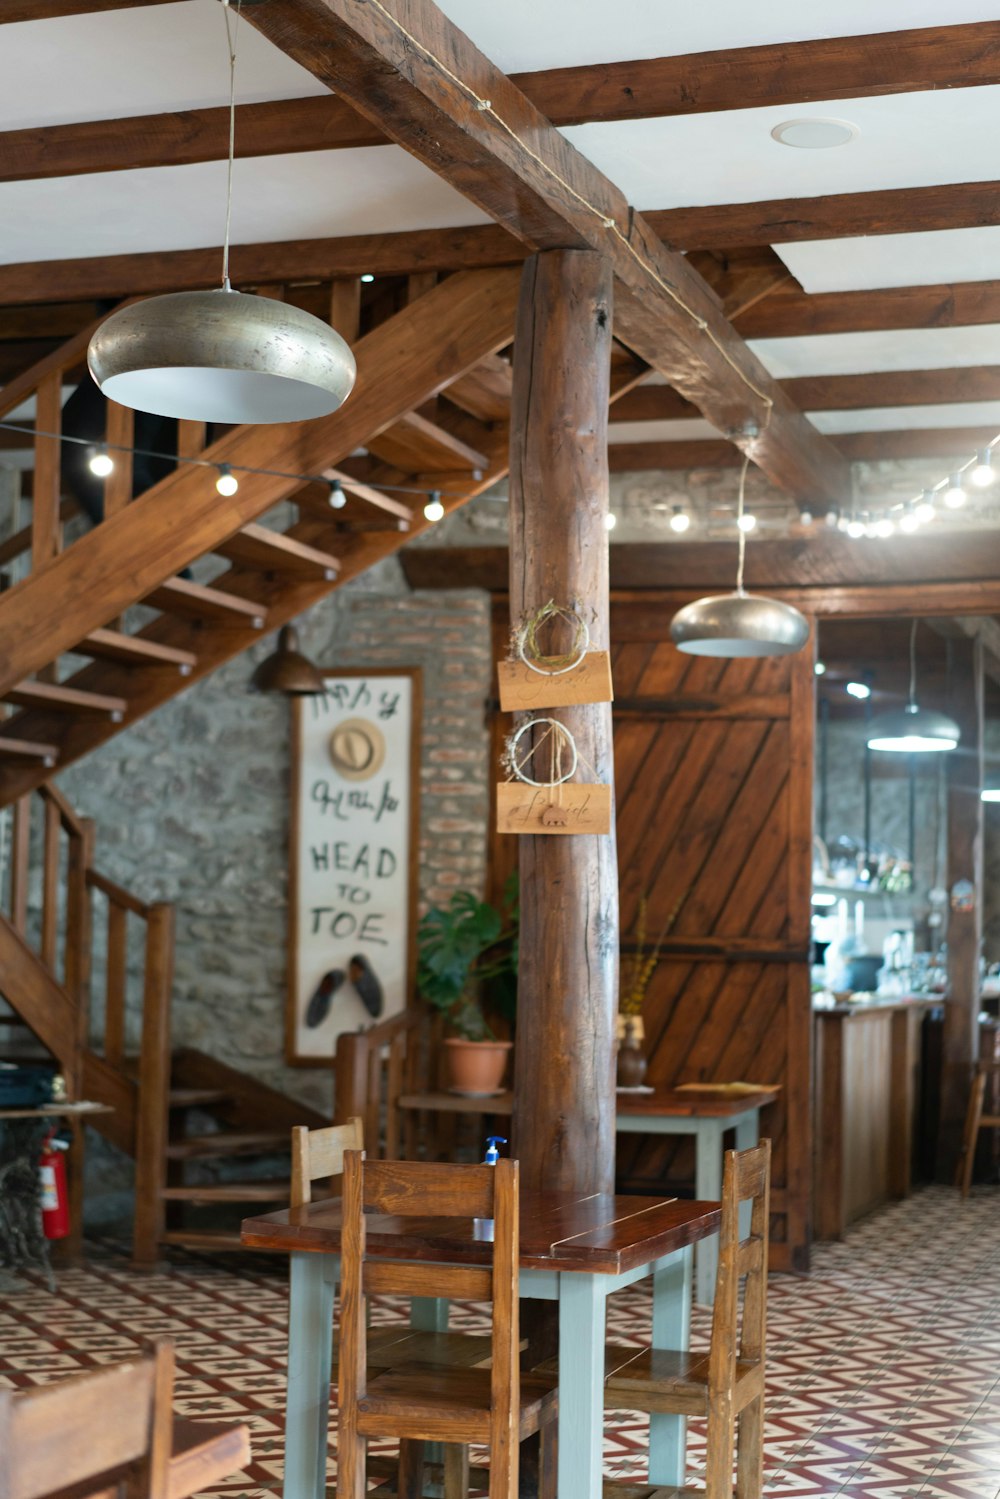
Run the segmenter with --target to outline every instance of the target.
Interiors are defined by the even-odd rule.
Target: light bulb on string
[[[887,516],[883,516],[876,521],[874,527],[874,533],[876,538],[881,539],[888,539],[895,533],[895,523]]]
[[[115,464],[106,449],[100,448],[89,459],[89,469],[97,477],[107,477],[113,472]]]
[[[835,508],[831,507],[826,513],[824,519],[826,525],[831,528],[836,527],[839,519],[839,511]]]
[[[216,489],[219,494],[226,497],[234,495],[239,490],[239,482],[227,464],[221,464],[219,468],[219,475],[216,482]]]
[[[851,539],[856,540],[861,539],[865,534],[865,523],[855,515],[848,523],[846,527],[847,534]]]
[[[445,510],[441,501],[440,492],[434,491],[430,496],[424,507],[423,514],[428,521],[435,523],[444,518]]]
[[[332,509],[341,509],[345,507],[346,503],[346,498],[340,480],[333,480],[330,485],[329,502]]]
[[[609,511],[605,514],[604,521],[605,529],[609,531],[613,529],[617,523],[617,518],[614,512]]]
[[[899,523],[899,529],[906,534],[912,534],[918,530],[920,523],[913,502],[908,502],[904,507]]]
[[[934,501],[936,496],[933,490],[925,489],[915,507],[914,513],[919,524],[924,525],[934,520],[937,513]]]
[[[945,505],[951,509],[959,509],[965,504],[967,496],[963,487],[960,473],[956,472],[950,475],[948,486],[943,491],[942,498]]]
[[[992,456],[992,450],[988,447],[978,450],[976,463],[969,472],[969,481],[978,488],[984,488],[993,483],[996,477],[996,472],[993,467]]]
[[[691,522],[690,514],[680,505],[674,505],[669,522],[670,528],[676,533],[680,534],[685,532],[689,529]]]
[[[807,507],[800,511],[799,519],[802,526],[807,528],[812,526],[814,519],[812,512]]]
[[[374,282],[375,278],[374,274],[370,273],[365,273],[360,276],[360,281],[365,284],[369,284]]]
[[[745,533],[749,533],[756,527],[757,519],[755,515],[746,511],[737,518],[737,525],[740,530]]]

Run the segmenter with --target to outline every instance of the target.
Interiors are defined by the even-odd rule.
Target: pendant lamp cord
[[[916,638],[918,619],[914,617],[911,624],[910,641],[910,670],[909,693],[909,709],[913,710],[915,705],[916,657]]]
[[[231,291],[229,268],[235,145],[236,96],[235,91],[236,67],[236,43],[241,12],[242,0],[236,0],[236,23],[231,25],[231,9],[230,0],[223,0],[223,9],[226,31],[230,78],[229,127],[229,137],[227,171],[226,210],[222,273],[222,286],[225,291]]]
[[[744,594],[744,576],[746,541],[746,533],[742,524],[744,514],[746,477],[750,461],[750,454],[744,453],[740,475],[737,514],[738,538],[738,563],[736,593],[741,596]]]

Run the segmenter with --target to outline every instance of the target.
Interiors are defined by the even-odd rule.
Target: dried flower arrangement
[[[640,1039],[642,1035],[641,1014],[649,983],[655,970],[663,941],[673,927],[684,897],[679,898],[670,912],[652,947],[647,950],[647,930],[648,898],[644,893],[639,900],[634,951],[625,955],[622,964],[619,1001],[620,1031],[630,1030]]]

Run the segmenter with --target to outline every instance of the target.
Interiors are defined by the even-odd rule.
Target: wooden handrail
[[[50,375],[63,373],[68,369],[84,360],[88,346],[93,335],[111,313],[104,313],[56,349],[44,356],[32,366],[0,388],[0,418],[5,416],[35,392],[40,384]],[[118,305],[123,307],[138,299],[132,298]]]
[[[151,908],[128,891],[92,868],[88,868],[86,877],[88,886],[100,890],[114,904],[143,918],[148,918]]]
[[[55,785],[48,783],[39,788],[39,794],[44,801],[52,802],[58,810],[64,829],[68,832],[77,836],[81,836],[84,830],[85,820],[80,818],[66,798]]]

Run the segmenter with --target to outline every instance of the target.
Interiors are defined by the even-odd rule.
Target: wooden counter
[[[848,1225],[886,1201],[909,1195],[920,1092],[921,1026],[927,1011],[942,1002],[937,996],[848,1004],[814,1014],[814,1231],[818,1239],[840,1238]]]

